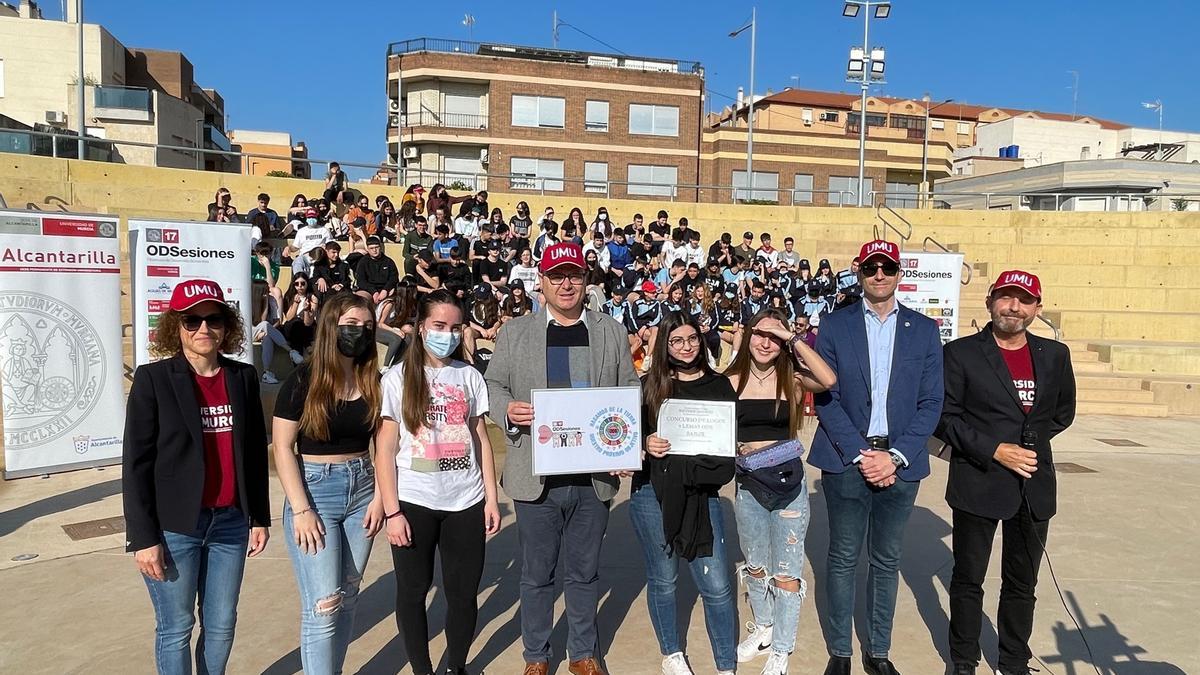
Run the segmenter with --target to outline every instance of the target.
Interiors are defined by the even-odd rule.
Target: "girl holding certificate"
[[[735,512],[745,563],[738,573],[746,587],[754,620],[748,637],[737,646],[737,660],[744,663],[769,652],[762,675],[784,675],[788,670],[788,657],[794,649],[800,611],[806,588],[802,575],[805,536],[810,516],[802,459],[803,447],[798,439],[805,393],[824,391],[836,384],[836,374],[802,338],[792,333],[787,315],[770,307],[757,313],[748,321],[733,361],[726,373],[738,399],[738,463]]]
[[[426,601],[432,582],[435,551],[440,550],[447,607],[446,625],[448,674],[463,675],[476,624],[478,609],[477,594],[484,562],[485,536],[497,533],[500,524],[494,463],[484,419],[488,411],[488,390],[481,374],[462,360],[463,313],[457,299],[447,290],[435,290],[420,300],[415,333],[402,363],[389,370],[383,379],[382,419],[375,440],[387,538],[391,544],[397,587],[396,616],[415,675],[433,675],[429,649]]]
[[[692,672],[682,651],[676,621],[675,581],[680,559],[686,560],[703,602],[707,630],[718,674],[732,674],[736,666],[735,599],[725,541],[718,489],[733,479],[733,459],[723,457],[670,455],[671,444],[656,433],[660,406],[667,398],[713,401],[735,401],[736,394],[728,379],[714,372],[708,361],[702,330],[695,318],[682,311],[672,311],[663,317],[650,368],[642,382],[647,455],[642,471],[634,475],[631,491],[630,510],[633,527],[643,550],[646,568],[648,610],[664,658],[661,672],[665,675],[688,675]]]

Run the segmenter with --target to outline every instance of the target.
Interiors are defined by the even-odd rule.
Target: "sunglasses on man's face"
[[[225,324],[225,319],[222,313],[214,313],[216,314],[204,315],[185,314],[182,318],[182,326],[191,333],[200,329],[201,324],[206,324],[211,329],[222,329]]]
[[[859,267],[860,272],[866,277],[875,277],[877,270],[882,270],[885,276],[892,277],[897,275],[900,270],[899,264],[892,262],[878,262],[863,264]]]

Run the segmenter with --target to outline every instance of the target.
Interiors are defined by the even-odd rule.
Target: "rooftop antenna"
[[[1079,84],[1079,72],[1076,70],[1069,70],[1068,73],[1073,76],[1073,81],[1072,88],[1073,92],[1072,115],[1072,121],[1075,121],[1077,117],[1077,108]]]

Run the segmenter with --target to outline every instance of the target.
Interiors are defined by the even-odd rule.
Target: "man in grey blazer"
[[[530,393],[532,389],[636,386],[640,383],[633,365],[625,328],[607,315],[585,310],[584,261],[581,247],[570,242],[547,247],[539,264],[545,306],[539,312],[509,320],[500,331],[486,375],[493,421],[505,431],[507,455],[500,483],[513,501],[522,553],[521,620],[526,675],[546,675],[551,654],[549,640],[553,625],[555,568],[564,543],[564,591],[568,629],[569,672],[575,675],[604,675],[599,661],[596,624],[599,555],[607,524],[611,501],[617,492],[621,476],[604,473],[542,477],[533,474],[530,428],[533,418]]]

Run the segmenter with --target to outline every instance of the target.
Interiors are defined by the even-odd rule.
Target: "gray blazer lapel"
[[[600,380],[603,369],[604,355],[608,352],[606,332],[601,329],[601,316],[585,309],[583,318],[586,322],[588,330],[589,347],[591,352],[590,383],[592,387],[600,386]]]
[[[521,379],[531,383],[530,389],[547,389],[546,361],[546,352],[547,348],[546,337],[548,323],[547,310],[544,306],[533,316],[526,339],[527,347],[525,363],[529,373],[524,375]],[[529,392],[525,391],[525,400],[529,400]],[[520,348],[525,345],[515,345]]]

